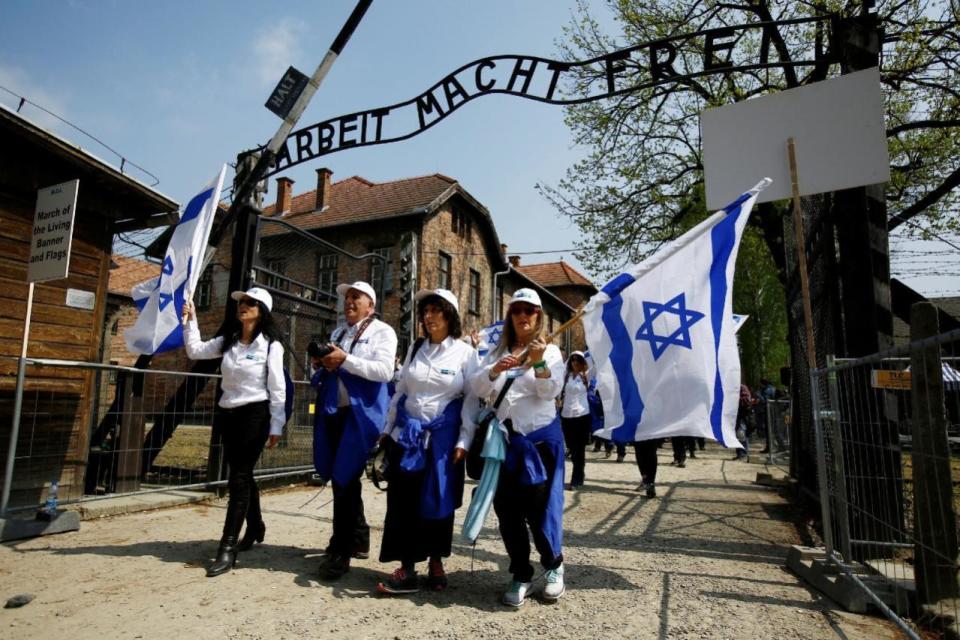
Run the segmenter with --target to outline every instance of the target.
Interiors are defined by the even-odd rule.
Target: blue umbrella
[[[492,505],[493,499],[497,489],[501,464],[505,458],[506,450],[506,442],[499,422],[496,417],[491,417],[481,454],[485,461],[483,471],[477,488],[474,492],[467,512],[462,531],[463,538],[472,544],[476,541]],[[478,424],[492,411],[486,408],[478,417]]]

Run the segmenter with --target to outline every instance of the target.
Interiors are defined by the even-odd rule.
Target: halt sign
[[[27,278],[27,282],[39,282],[64,278],[68,275],[79,180],[74,180],[39,189],[34,219]]]

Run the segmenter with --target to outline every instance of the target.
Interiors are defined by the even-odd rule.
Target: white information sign
[[[91,310],[95,308],[96,297],[94,292],[90,291],[68,288],[66,292],[65,302],[66,306],[80,309]]]
[[[792,198],[787,148],[788,137],[795,140],[800,196],[887,182],[890,176],[879,69],[873,68],[727,106],[705,110],[701,116],[701,127],[707,206],[711,212],[727,205],[765,176],[773,178],[773,183],[760,193],[757,203]]]
[[[30,248],[27,282],[37,282],[65,278],[68,274],[77,196],[79,180],[75,180],[39,189],[38,194]]]

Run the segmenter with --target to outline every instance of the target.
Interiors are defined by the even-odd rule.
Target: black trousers
[[[681,436],[673,436],[671,440],[673,451],[674,461],[680,463],[685,462],[687,455],[687,450],[692,451],[695,446],[695,441],[693,437]]]
[[[653,439],[633,443],[634,452],[636,461],[643,483],[655,483],[658,464],[657,452],[661,443],[661,439]]]
[[[244,518],[249,525],[258,525],[262,520],[258,488],[253,476],[253,469],[262,452],[269,434],[270,415],[268,401],[262,401],[231,409],[218,409],[216,415],[223,438],[225,456],[228,466],[228,489],[229,495],[222,540],[239,537]]]
[[[510,560],[509,569],[515,581],[532,582],[534,569],[530,562],[530,534],[540,555],[540,562],[545,570],[556,569],[563,561],[562,553],[555,557],[548,541],[541,530],[549,497],[549,487],[553,478],[556,461],[544,444],[535,446],[548,473],[547,482],[536,485],[524,485],[511,473],[502,468],[493,506],[499,521],[499,530]]]
[[[425,471],[410,473],[399,471],[399,462],[403,450],[390,439],[388,443],[389,479],[387,490],[387,507],[380,553],[380,562],[399,561],[407,567],[430,558],[450,557],[451,553],[454,519],[454,514],[442,519],[428,519],[421,517],[420,512]]]
[[[331,482],[333,493],[333,532],[328,545],[328,550],[331,555],[351,556],[355,551],[369,552],[369,527],[365,519],[360,478],[363,473],[362,468],[354,478],[342,485],[333,480]],[[326,422],[326,433],[331,451],[336,452],[342,438],[345,424],[352,409],[343,407],[335,414],[329,417]]]
[[[590,430],[592,421],[591,416],[588,414],[583,416],[571,418],[561,418],[561,424],[567,449],[570,451],[573,468],[571,478],[571,484],[575,486],[582,485],[585,478],[585,449],[590,439]]]

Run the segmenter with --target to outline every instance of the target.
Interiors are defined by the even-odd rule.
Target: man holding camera
[[[382,430],[388,405],[387,383],[392,379],[398,339],[392,327],[374,317],[376,294],[368,283],[360,281],[351,284],[339,284],[336,292],[343,297],[346,323],[337,328],[326,345],[311,344],[309,350],[312,364],[317,370],[311,382],[317,391],[314,433],[314,462],[317,473],[324,481],[331,480],[333,489],[333,533],[320,568],[321,579],[336,580],[349,570],[351,557],[366,558],[369,552],[369,527],[365,521],[360,480],[369,452],[375,445]]]

